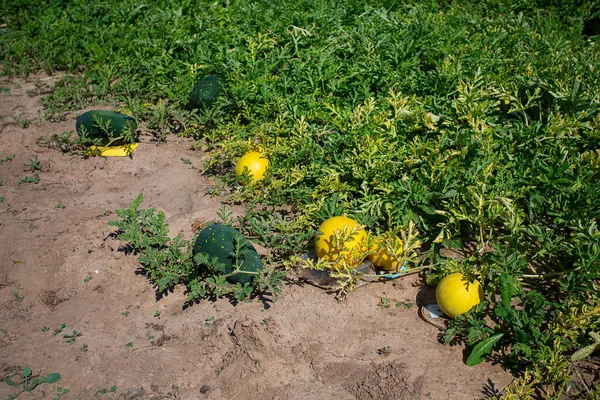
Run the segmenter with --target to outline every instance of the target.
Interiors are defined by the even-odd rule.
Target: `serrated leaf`
[[[506,319],[507,316],[510,315],[512,310],[510,306],[509,306],[504,303],[501,303],[497,304],[493,311],[496,316],[500,318]]]
[[[521,343],[529,343],[530,337],[530,336],[525,330],[521,329],[515,329],[514,334],[514,338],[516,342]]]
[[[506,273],[502,273],[500,277],[501,289],[501,295],[502,303],[506,305],[506,306],[510,306],[510,304],[514,291],[514,283],[511,276]]]
[[[474,366],[482,362],[488,354],[490,354],[493,347],[495,343],[499,341],[504,334],[500,333],[483,340],[476,345],[470,355],[466,361],[466,365],[470,366]]]

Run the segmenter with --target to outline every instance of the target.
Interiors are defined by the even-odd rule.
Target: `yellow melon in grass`
[[[436,298],[439,306],[444,313],[450,317],[454,317],[467,312],[472,308],[484,300],[484,295],[483,288],[477,280],[470,282],[460,273],[456,272],[445,277],[441,280],[436,289]]]
[[[250,151],[240,158],[236,165],[235,172],[236,176],[241,176],[247,168],[251,181],[257,181],[263,179],[267,169],[269,165],[269,161],[262,153],[254,151]]]
[[[367,235],[365,231],[358,222],[350,218],[343,216],[337,216],[328,219],[322,223],[318,229],[319,233],[315,238],[315,250],[319,259],[337,263],[332,265],[332,269],[342,269],[341,263],[343,262],[350,267],[357,267],[363,260],[363,255],[366,254],[366,241]],[[336,234],[343,239],[344,233],[348,236],[343,243],[338,243],[342,246],[336,246]]]
[[[373,243],[370,249],[371,251],[367,258],[376,266],[388,271],[396,271],[400,268],[399,263],[395,255],[388,250],[388,243],[394,249],[402,250],[403,246],[402,240],[396,236],[387,240],[384,236],[379,236],[373,239]]]

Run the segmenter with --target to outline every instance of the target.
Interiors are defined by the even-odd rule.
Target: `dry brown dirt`
[[[145,196],[144,206],[164,210],[173,235],[182,231],[187,239],[193,238],[193,222],[214,220],[223,199],[204,194],[211,183],[191,166],[202,166],[203,153],[191,149],[191,141],[174,137],[159,146],[144,140],[131,158],[88,158],[39,146],[36,141],[45,135],[74,130],[75,119],[82,110],[65,115],[66,121],[47,122],[39,96],[32,94],[36,81],[1,82],[0,107],[0,159],[14,155],[0,164],[0,287],[0,399],[18,391],[3,381],[8,378],[18,381],[21,369],[28,365],[36,376],[56,372],[63,376],[59,383],[39,385],[32,393],[20,395],[24,399],[55,398],[57,386],[69,389],[65,399],[443,399],[482,399],[499,392],[513,377],[490,362],[472,368],[463,364],[463,348],[438,343],[438,329],[418,318],[416,299],[432,299],[431,290],[421,285],[416,276],[385,283],[372,283],[353,291],[345,302],[339,303],[332,294],[311,285],[290,281],[277,301],[269,305],[256,300],[233,305],[228,300],[204,301],[184,309],[183,287],[158,300],[150,283],[137,273],[139,266],[134,255],[124,255],[107,222],[117,219],[114,210],[128,206],[141,191]],[[38,183],[18,183],[23,177],[36,175],[28,169],[35,155],[41,167]],[[391,309],[377,306],[383,296],[391,301]],[[72,344],[62,335],[75,332],[80,333]],[[412,307],[395,307],[396,302],[413,303]],[[62,324],[66,327],[61,333],[53,334]]]

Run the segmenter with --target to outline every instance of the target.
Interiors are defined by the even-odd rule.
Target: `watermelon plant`
[[[187,302],[214,297],[229,296],[239,301],[257,293],[270,294],[276,299],[281,290],[282,279],[286,274],[268,263],[263,269],[260,258],[248,240],[234,228],[222,225],[215,225],[205,228],[198,236],[195,243],[185,240],[181,233],[172,238],[168,237],[168,227],[164,213],[153,209],[138,209],[143,201],[141,192],[128,208],[115,211],[121,220],[110,221],[109,225],[117,228],[117,238],[125,242],[127,252],[137,254],[143,272],[158,292],[165,292],[180,284],[185,284],[188,294]]]
[[[597,226],[600,213],[600,104],[596,90],[600,85],[600,46],[593,26],[599,11],[594,2],[545,0],[453,1],[428,0],[323,2],[319,0],[290,1],[154,2],[108,0],[104,2],[1,2],[0,22],[8,27],[0,36],[0,75],[23,76],[42,70],[62,75],[44,99],[49,116],[60,119],[62,111],[109,103],[121,107],[163,141],[171,133],[192,136],[209,155],[204,171],[222,180],[213,192],[229,191],[229,201],[244,203],[248,211],[239,221],[238,231],[272,249],[276,263],[290,263],[299,251],[311,250],[315,233],[322,221],[337,215],[350,215],[371,231],[408,242],[400,233],[418,232],[420,245],[409,258],[391,238],[385,249],[427,271],[425,278],[433,286],[450,273],[459,272],[485,286],[485,301],[449,321],[444,340],[465,345],[473,364],[493,354],[521,378],[504,394],[527,399],[531,391],[546,387],[545,397],[557,396],[577,377],[578,365],[571,357],[593,348],[599,328],[600,233]],[[256,185],[238,185],[234,170],[236,160],[258,145],[269,150],[269,174]],[[189,107],[194,86],[207,76],[221,74],[228,85],[214,98],[199,107]],[[157,283],[192,282],[161,260],[147,269]],[[164,234],[161,243],[148,247],[148,254],[187,254]],[[350,289],[361,271],[335,271],[344,289]],[[466,257],[457,261],[443,256],[447,250],[460,250]],[[585,397],[599,392],[591,386]]]
[[[24,367],[20,376],[23,381],[18,383],[8,378],[3,379],[5,383],[10,386],[17,387],[20,391],[10,395],[8,395],[8,400],[13,400],[20,396],[23,393],[30,393],[38,386],[45,383],[50,384],[58,382],[61,378],[60,373],[52,373],[41,376],[34,376],[30,367]],[[57,389],[57,398],[61,398],[70,391],[59,386]]]

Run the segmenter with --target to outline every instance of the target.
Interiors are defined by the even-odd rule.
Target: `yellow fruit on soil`
[[[241,176],[244,172],[245,168],[247,168],[250,177],[252,181],[257,181],[263,178],[267,169],[269,165],[269,160],[260,153],[255,151],[251,151],[242,156],[239,160],[236,165],[235,172],[236,176]]]
[[[450,317],[454,317],[467,312],[473,307],[484,300],[483,288],[477,280],[470,282],[460,273],[456,272],[449,275],[442,279],[438,285],[436,291],[436,298],[439,306],[444,313]]]
[[[339,262],[331,267],[334,269],[342,269],[340,262],[345,262],[347,266],[354,267],[358,266],[363,260],[360,256],[366,252],[366,233],[359,223],[352,219],[344,216],[337,216],[324,221],[318,229],[320,233],[315,238],[315,250],[319,259],[323,259],[332,262]],[[357,230],[343,242],[342,251],[334,244],[335,232],[343,236],[345,230],[348,235],[355,229]]]
[[[399,267],[399,263],[396,258],[395,255],[389,252],[387,246],[385,237],[378,237],[373,240],[373,244],[370,250],[374,253],[369,254],[367,258],[376,266],[388,271],[397,271]],[[401,239],[397,237],[394,237],[392,247],[401,250],[403,247],[403,243]]]

